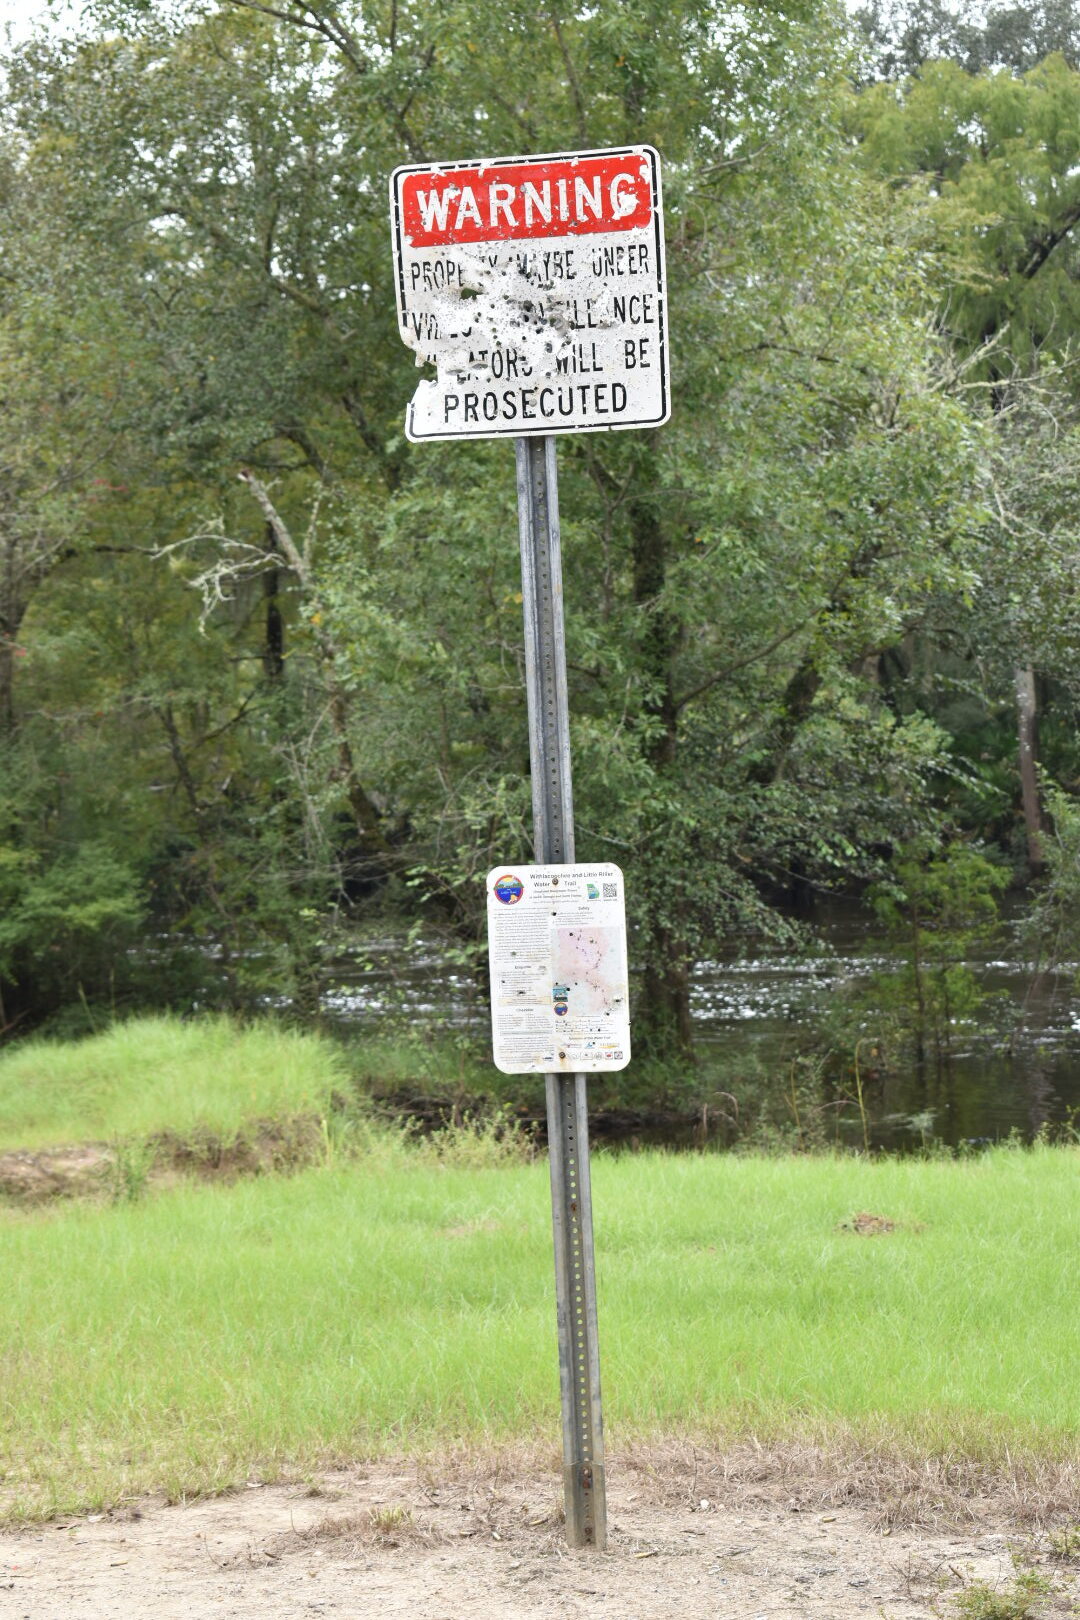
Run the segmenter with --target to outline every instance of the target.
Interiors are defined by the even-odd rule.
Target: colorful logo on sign
[[[513,874],[504,874],[497,879],[494,885],[494,892],[497,899],[504,904],[508,905],[516,903],[520,900],[524,891],[524,886],[521,880]]]

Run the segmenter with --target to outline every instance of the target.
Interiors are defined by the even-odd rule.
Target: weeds
[[[466,1170],[479,1170],[529,1163],[536,1155],[536,1147],[531,1135],[519,1122],[500,1112],[481,1118],[467,1117],[425,1137],[414,1131],[403,1132],[403,1136],[419,1165]]]
[[[409,1508],[398,1505],[370,1510],[369,1517],[371,1528],[376,1537],[384,1540],[412,1529],[414,1521],[412,1512]]]
[[[156,1152],[152,1144],[142,1140],[117,1140],[111,1146],[110,1157],[105,1165],[103,1178],[111,1203],[135,1203],[143,1196],[156,1160]]]
[[[1060,1562],[1073,1562],[1080,1561],[1080,1526],[1072,1525],[1049,1533],[1047,1538],[1050,1556]]]
[[[427,1523],[416,1519],[411,1508],[402,1504],[389,1505],[331,1515],[306,1529],[290,1531],[262,1545],[258,1561],[274,1560],[304,1548],[336,1546],[339,1552],[355,1552],[375,1544],[388,1548],[399,1547],[403,1542],[432,1545],[441,1539]]]
[[[1019,1571],[1007,1586],[995,1587],[984,1581],[972,1582],[954,1598],[956,1613],[966,1620],[1033,1620],[1041,1603],[1052,1594],[1052,1582],[1032,1569]]]

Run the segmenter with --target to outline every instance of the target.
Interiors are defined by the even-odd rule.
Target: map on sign
[[[647,145],[600,151],[397,168],[390,183],[398,310],[402,338],[416,352],[417,366],[434,366],[436,375],[421,381],[408,408],[405,431],[411,440],[537,435],[656,426],[668,419],[669,405],[662,214],[658,155]]]
[[[622,1069],[630,1060],[628,983],[623,875],[617,866],[554,865],[493,868],[486,881],[494,1059],[497,1067],[505,1073],[587,1072]]]
[[[611,985],[620,985],[625,976],[625,946],[622,928],[586,924],[575,928],[559,928],[555,930],[554,983],[566,983],[569,1002],[569,987],[574,986],[574,1016],[596,1016],[606,1013],[611,1005]]]

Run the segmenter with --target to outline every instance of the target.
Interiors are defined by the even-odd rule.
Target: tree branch
[[[1027,262],[1019,272],[1024,279],[1031,279],[1038,271],[1054,249],[1071,231],[1080,219],[1080,198],[1066,211],[1058,228],[1050,231],[1042,238],[1037,240]]]
[[[323,300],[298,283],[275,274],[268,268],[259,254],[232,239],[227,232],[213,222],[202,218],[196,208],[172,204],[161,211],[181,219],[189,226],[205,232],[212,242],[230,256],[240,255],[241,261],[265,274],[269,284],[284,297],[295,303],[317,319],[343,351],[348,351],[347,339],[332,313]],[[344,409],[356,428],[365,447],[377,461],[388,488],[392,491],[401,483],[400,466],[387,452],[383,441],[371,424],[356,391],[348,388],[340,397]]]
[[[428,73],[435,59],[436,47],[433,43],[425,53],[417,80],[401,108],[394,110],[393,115],[396,126],[414,162],[424,161],[423,153],[406,121],[409,112],[423,81],[423,77]]]
[[[583,97],[571,57],[565,43],[558,16],[554,8],[549,8],[548,15],[555,36],[566,73],[572,101],[576,112],[578,136],[583,146],[588,145],[587,120]]]
[[[299,425],[278,426],[276,431],[279,437],[292,443],[300,450],[306,461],[319,476],[323,482],[328,482],[331,476],[329,463],[325,459],[306,429]]]
[[[294,541],[290,531],[271,500],[267,489],[247,468],[237,476],[249,489],[260,507],[280,550],[302,587],[308,585],[308,571],[307,560]]]
[[[326,18],[312,5],[303,4],[298,0],[296,8],[288,10],[272,5],[263,0],[228,0],[232,5],[275,18],[319,35],[341,52],[357,73],[363,75],[369,71],[370,64],[361,52],[358,43],[352,34],[336,17]]]
[[[800,633],[810,620],[806,619],[779,634],[769,642],[751,653],[716,672],[698,685],[674,700],[675,709],[679,712],[717,685],[739,671],[766,657]]]

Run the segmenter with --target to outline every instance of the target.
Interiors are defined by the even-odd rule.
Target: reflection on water
[[[1043,976],[1033,987],[1029,969],[1021,962],[1000,958],[976,965],[982,989],[993,994],[981,1023],[960,1033],[947,1074],[938,1074],[931,1062],[920,1075],[915,1066],[884,1074],[874,1067],[873,1049],[861,1048],[861,1074],[874,1145],[899,1147],[932,1137],[952,1145],[1002,1139],[1014,1129],[1029,1137],[1045,1125],[1067,1122],[1080,1110],[1080,1011],[1072,971]],[[783,1062],[829,1013],[835,1003],[873,975],[899,965],[887,956],[838,951],[835,956],[805,962],[782,959],[702,964],[695,986],[694,1007],[704,1043],[723,1043],[728,1064],[739,1059],[764,1068]]]
[[[1015,1129],[1026,1136],[1080,1114],[1080,998],[1075,991],[1075,968],[1033,980],[1029,967],[1017,956],[997,954],[975,966],[983,990],[994,994],[979,1025],[959,1033],[948,1076],[915,1071],[879,1073],[865,1044],[861,1050],[860,1068],[873,1145],[901,1148],[931,1138],[953,1145],[1001,1139]],[[703,1049],[722,1049],[724,1071],[780,1076],[832,1011],[875,974],[901,966],[871,936],[866,921],[849,917],[824,928],[825,944],[816,954],[769,954],[699,963],[694,976],[692,1002],[696,1033]],[[338,961],[323,994],[323,1010],[344,1028],[373,1030],[390,1020],[484,1035],[489,1011],[470,974],[444,965],[436,948],[386,939],[364,942],[361,962]],[[848,1110],[846,1138],[861,1141],[861,1127]]]

